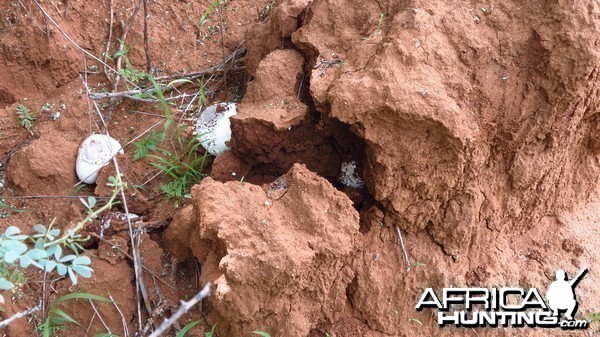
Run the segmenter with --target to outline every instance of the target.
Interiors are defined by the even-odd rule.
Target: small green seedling
[[[152,151],[158,151],[158,146],[162,140],[162,136],[158,131],[154,131],[149,133],[146,137],[139,141],[132,143],[135,145],[136,149],[135,148],[133,159],[137,160],[148,155]]]
[[[103,297],[86,293],[73,293],[61,297],[55,301],[48,311],[46,318],[42,324],[37,329],[41,331],[43,337],[50,337],[64,329],[64,324],[67,323],[75,324],[80,326],[82,325],[57,306],[64,301],[81,299],[91,301],[112,302],[112,301]]]
[[[216,323],[215,326],[214,324],[210,331],[206,332],[204,332],[205,337],[214,337],[214,333],[217,325]]]
[[[271,337],[269,333],[264,332],[260,331],[254,331],[251,333],[264,337]]]
[[[20,125],[30,132],[33,136],[32,128],[33,124],[33,122],[35,119],[35,115],[31,112],[29,108],[21,104],[16,107],[16,113],[19,119],[20,123]]]
[[[190,330],[201,322],[201,320],[197,320],[185,325],[178,333],[177,331],[176,337],[185,337],[188,331]],[[214,330],[214,327],[213,328]]]

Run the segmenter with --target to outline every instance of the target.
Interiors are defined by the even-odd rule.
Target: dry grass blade
[[[182,316],[194,307],[198,303],[209,296],[210,296],[211,290],[210,283],[207,283],[202,290],[195,295],[191,300],[187,301],[180,301],[180,308],[170,317],[163,322],[149,337],[156,337],[161,336]]]

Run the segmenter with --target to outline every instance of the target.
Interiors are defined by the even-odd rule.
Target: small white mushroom
[[[235,103],[218,103],[208,107],[201,113],[196,125],[196,130],[199,140],[204,148],[212,155],[217,156],[230,148],[226,144],[231,138],[231,130],[230,117],[237,114]]]
[[[78,178],[83,182],[87,184],[93,184],[96,182],[98,175],[98,171],[109,163],[113,156],[119,153],[123,154],[124,153],[118,141],[111,137],[101,134],[92,134],[82,143],[79,149],[76,164],[76,170]]]

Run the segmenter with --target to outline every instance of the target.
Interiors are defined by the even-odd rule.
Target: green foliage
[[[251,333],[259,335],[263,337],[270,337],[270,334],[265,332],[259,331],[254,331]]]
[[[257,20],[264,20],[269,14],[275,4],[275,1],[270,1],[270,2],[266,4],[264,8],[260,10],[259,11],[257,7],[258,12],[257,15]]]
[[[155,80],[152,76],[147,75],[147,79],[154,86],[154,94],[160,103],[160,107],[166,118],[165,124],[160,132],[154,132],[143,140],[137,143],[135,155],[139,158],[144,157],[150,159],[150,164],[164,172],[170,179],[170,181],[160,186],[162,191],[172,198],[177,198],[188,197],[190,189],[192,185],[197,183],[205,177],[204,171],[206,160],[209,155],[206,151],[202,154],[199,152],[201,143],[194,137],[186,141],[183,136],[186,125],[177,125],[173,119],[167,102],[163,94],[164,90]],[[173,148],[170,150],[163,147],[159,147],[159,145],[167,146],[166,138],[169,133],[173,138]],[[200,100],[205,99],[204,94],[204,88],[201,80],[200,85]],[[174,85],[177,82],[170,82],[167,87]]]
[[[175,337],[185,337],[187,332],[197,325],[201,322],[201,320],[197,320],[190,323],[189,323],[185,326],[178,332],[177,333]]]
[[[116,178],[110,176],[108,185],[113,187],[112,195],[107,204],[97,210],[93,210],[97,200],[93,197],[89,197],[87,201],[80,199],[88,209],[87,216],[74,227],[61,235],[61,231],[53,227],[53,221],[48,228],[40,224],[33,226],[33,234],[23,234],[17,226],[9,226],[0,236],[0,264],[7,270],[24,269],[30,267],[35,267],[49,273],[54,271],[61,276],[68,275],[73,285],[77,284],[79,276],[86,278],[91,277],[93,271],[90,266],[91,262],[89,257],[80,255],[81,246],[77,243],[88,239],[81,237],[80,232],[85,224],[96,218],[98,214],[112,206],[117,195],[123,187]],[[8,290],[14,288],[14,284],[7,279],[7,273],[0,273],[0,290]],[[63,254],[66,248],[70,248],[74,254]],[[0,303],[5,299],[0,294]]]
[[[212,11],[216,9],[220,4],[220,0],[213,0],[209,5],[209,7],[205,9],[199,20],[197,25],[198,29],[201,29],[209,20],[210,15]]]
[[[10,206],[4,202],[2,201],[4,200],[0,199],[0,208],[4,209],[10,212],[17,213],[21,213],[25,211]]]
[[[148,155],[150,151],[158,151],[158,146],[162,139],[161,133],[154,131],[152,131],[145,137],[141,140],[133,143],[136,148],[134,152],[133,160],[137,160]]]
[[[600,312],[593,312],[589,315],[588,320],[591,322],[600,322]]]
[[[204,332],[205,337],[215,337],[214,335],[215,329],[217,325],[216,323],[209,332]]]
[[[171,182],[162,185],[160,189],[170,197],[175,198],[185,197],[192,185],[197,183],[202,180],[205,176],[203,172],[208,153],[206,152],[202,155],[197,151],[201,144],[195,139],[193,139],[185,145],[187,149],[183,155],[179,156],[174,153],[164,149],[161,149],[162,156],[154,155],[148,155],[147,157],[153,159],[151,165],[155,166],[171,177]]]
[[[106,57],[111,60],[120,58],[121,56],[125,62],[125,67],[120,69],[119,70],[119,74],[124,78],[129,81],[133,83],[137,83],[146,78],[146,73],[135,68],[131,63],[127,55],[129,55],[130,47],[126,45],[124,41],[119,40],[120,46],[119,50],[111,56]]]
[[[20,125],[30,132],[32,134],[33,134],[32,130],[33,122],[35,119],[35,115],[31,112],[29,108],[21,104],[16,107],[16,113],[20,122]]]
[[[59,304],[66,301],[80,299],[92,301],[111,302],[112,301],[103,297],[86,293],[73,293],[61,297],[55,301],[48,311],[44,321],[37,329],[41,331],[43,337],[49,337],[53,335],[57,332],[64,329],[65,322],[81,326],[81,324],[75,320],[68,314],[58,307]]]

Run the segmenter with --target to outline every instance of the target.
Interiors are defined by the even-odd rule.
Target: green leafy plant
[[[78,276],[88,278],[92,276],[91,259],[87,256],[81,255],[82,247],[77,243],[85,240],[80,233],[86,223],[90,222],[98,216],[103,211],[112,207],[118,194],[123,187],[115,177],[109,177],[109,186],[113,187],[112,196],[105,205],[95,210],[93,209],[96,204],[95,198],[91,197],[86,201],[81,199],[88,209],[87,216],[73,227],[61,235],[61,231],[53,227],[54,221],[47,228],[40,224],[33,226],[33,234],[23,234],[17,226],[9,226],[0,236],[0,261],[7,270],[24,269],[32,266],[48,272],[56,271],[59,275],[64,276],[68,275],[73,285],[78,283]],[[0,273],[0,290],[8,290],[16,286],[4,275]],[[70,248],[74,254],[64,254],[66,248]],[[5,301],[0,293],[0,302]]]
[[[185,337],[188,331],[190,330],[201,322],[201,320],[196,320],[186,325],[179,331],[177,333],[175,337]]]
[[[192,185],[197,183],[202,180],[205,176],[203,172],[208,155],[207,151],[202,155],[197,151],[201,144],[194,139],[188,143],[186,152],[180,156],[174,153],[164,149],[159,149],[163,156],[153,155],[146,156],[154,160],[150,164],[158,168],[171,177],[171,182],[161,185],[161,190],[166,193],[169,197],[178,198],[185,197]]]
[[[214,337],[215,327],[216,329],[217,324],[213,325],[213,326],[210,331],[206,332],[204,332],[205,337]]]
[[[85,293],[72,293],[58,298],[49,309],[47,313],[44,321],[37,329],[41,331],[43,337],[49,337],[53,335],[57,332],[64,329],[65,322],[81,326],[82,325],[57,306],[63,302],[71,300],[76,300],[80,299],[92,301],[111,302],[112,301],[101,296]],[[113,334],[105,334],[105,336],[110,336]]]
[[[589,314],[588,319],[591,322],[600,322],[600,312],[593,312]]]
[[[137,160],[148,155],[152,151],[157,151],[160,143],[162,139],[162,135],[156,131],[152,131],[145,137],[141,140],[133,143],[135,147],[133,159]]]
[[[264,8],[260,10],[259,11],[257,7],[258,14],[257,12],[257,20],[264,20],[269,14],[275,4],[275,1],[269,1],[271,2],[267,3]]]
[[[210,15],[212,11],[216,9],[220,4],[220,0],[213,0],[205,10],[202,14],[198,22],[198,29],[201,29],[209,20]]]
[[[166,119],[162,130],[153,134],[150,139],[142,140],[140,144],[136,144],[136,154],[150,159],[150,164],[164,172],[170,179],[170,181],[161,185],[161,190],[172,198],[176,198],[187,197],[190,189],[192,185],[197,183],[205,177],[204,170],[206,161],[209,155],[206,151],[200,153],[201,143],[194,137],[186,141],[183,135],[187,125],[177,125],[173,119],[169,106],[163,94],[164,90],[155,80],[151,75],[147,75],[147,79],[154,87],[154,94],[160,103],[160,107],[164,114]],[[173,144],[174,148],[168,149],[162,147],[158,147],[159,144],[166,146],[167,135],[171,135],[174,140]],[[201,85],[200,93],[203,94],[203,86]],[[175,85],[175,82],[171,82],[167,86]],[[183,80],[188,83],[192,83],[191,81]]]
[[[271,337],[269,333],[264,332],[260,331],[254,331],[251,333],[259,335],[263,337]]]
[[[112,55],[107,57],[109,60],[117,59],[121,57],[125,60],[125,67],[120,69],[119,70],[119,74],[123,77],[129,81],[133,83],[139,83],[141,80],[146,78],[146,73],[135,68],[132,64],[130,60],[127,55],[129,55],[130,47],[126,45],[124,41],[119,40],[120,46],[119,50]]]
[[[33,134],[32,129],[34,119],[35,121],[35,116],[28,107],[25,106],[21,104],[19,104],[16,108],[16,113],[20,122],[20,125],[30,132],[32,134]]]
[[[25,211],[23,210],[12,207],[7,204],[1,199],[0,200],[0,208],[1,208],[13,213],[21,213]]]

